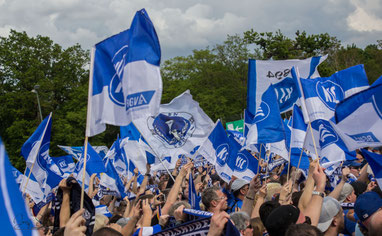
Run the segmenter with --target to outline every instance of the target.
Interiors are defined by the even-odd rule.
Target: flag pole
[[[316,145],[315,140],[313,133],[312,126],[311,127],[311,123],[309,120],[309,124],[307,125],[309,125],[312,137],[312,139],[313,143],[316,156],[320,161],[320,158],[318,154]]]
[[[84,149],[83,162],[84,160],[83,170],[82,183],[81,192],[80,209],[82,209],[83,208],[84,198],[85,181],[86,171],[87,156],[88,142],[88,137],[86,134],[85,139],[84,145]]]
[[[300,163],[302,158],[303,150],[303,148],[301,148],[301,151],[298,164],[296,170],[296,172],[299,170]],[[293,185],[295,183],[296,179],[296,174],[293,176]],[[293,189],[293,187],[291,190],[292,193]]]
[[[260,144],[260,148],[259,157],[257,171],[257,173],[259,173],[260,165],[261,155],[262,147],[261,149],[262,144]]]
[[[24,194],[26,190],[26,188],[29,182],[30,177],[36,161],[38,156],[39,155],[42,142],[43,137],[44,138],[46,130],[51,118],[52,114],[52,111],[49,116],[49,119],[46,126],[45,127],[43,133],[41,137],[41,140],[38,145],[38,149],[36,150],[38,150],[36,154],[32,165],[30,169],[30,172],[29,172],[27,180],[22,193],[24,196]],[[26,164],[25,174],[27,169],[28,168]]]
[[[156,152],[152,147],[148,141],[149,140],[144,137],[146,141],[146,142],[150,148],[154,153],[157,158],[158,158],[160,162],[167,172],[174,182],[175,182],[175,180],[171,173],[168,169],[164,164],[160,157],[159,156]],[[138,131],[140,132],[141,136],[143,136],[143,134],[139,129],[134,123],[133,120],[132,122]]]
[[[84,196],[85,192],[84,193],[85,186],[86,166],[87,161],[88,141],[88,137],[91,136],[90,133],[90,117],[92,113],[92,104],[91,100],[93,89],[93,73],[94,69],[95,51],[95,47],[92,47],[90,54],[91,62],[90,61],[89,78],[88,99],[87,113],[86,126],[85,134],[84,149],[83,161],[84,163],[83,168],[82,185],[81,190],[80,209],[84,208],[83,207]]]

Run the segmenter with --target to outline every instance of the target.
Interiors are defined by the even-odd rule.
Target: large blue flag
[[[62,179],[62,173],[54,163],[49,155],[50,140],[51,128],[51,119],[52,113],[47,117],[46,117],[27,141],[26,141],[22,147],[21,152],[26,161],[27,168],[29,168],[39,184],[44,193],[46,198],[53,188],[57,186]]]
[[[246,114],[245,119],[245,125],[249,127],[249,130],[246,137],[246,146],[249,148],[251,144],[267,143],[271,143],[278,142],[285,139],[285,133],[282,119],[281,119],[279,107],[276,100],[276,95],[272,85],[270,85],[268,89],[262,94],[261,101],[260,105],[257,108],[256,113],[252,113],[252,115],[255,114],[253,118]],[[249,120],[252,120],[252,123],[249,123]],[[251,113],[249,110],[246,112]]]
[[[67,153],[71,155],[72,155],[72,157],[78,161],[81,158],[83,150],[83,146],[76,146],[70,147],[72,146],[68,146],[56,145],[60,148]],[[92,147],[98,154],[102,159],[105,157],[108,151],[108,148],[105,146],[92,146]]]
[[[306,107],[307,113],[308,117],[304,117],[305,121],[310,121],[312,122],[317,119],[323,119],[328,120],[333,117],[336,104],[348,97],[369,87],[368,80],[363,65],[357,65],[338,72],[329,77],[324,77],[313,79],[298,79],[302,89],[302,93],[305,99],[303,101]]]
[[[161,56],[160,44],[154,27],[146,11],[143,9],[136,13],[130,28],[99,43],[92,49],[90,78],[87,126],[86,132],[87,136],[92,136],[100,133],[104,131],[106,127],[105,123],[120,126],[127,125],[133,120],[158,113],[161,98],[162,88],[162,82],[159,68]]]
[[[335,120],[337,124],[336,126],[340,134],[349,150],[354,150],[363,147],[373,147],[382,146],[382,85],[382,77],[368,89],[352,96],[337,105],[335,112]]]
[[[1,229],[3,235],[38,235],[27,209],[18,186],[15,181],[14,177],[12,173],[12,166],[9,161],[8,157],[6,153],[4,145],[0,138],[0,187],[1,191],[0,196],[0,208],[1,214],[0,218],[2,226]]]
[[[53,162],[55,163],[62,172],[63,173],[67,176],[71,174],[75,171],[75,164],[73,160],[72,155],[65,155],[67,156],[53,157],[52,158]]]
[[[191,208],[196,210],[200,210],[200,204],[201,198],[196,191],[193,179],[192,173],[190,173],[189,176],[189,181],[188,186],[189,190],[188,197],[188,201],[191,206]]]
[[[327,58],[327,55],[322,57],[313,57],[302,60],[269,60],[265,61],[261,60],[249,60],[247,96],[247,110],[253,114],[256,114],[257,109],[261,104],[262,95],[268,88],[270,84],[272,84],[276,94],[277,102],[279,105],[279,111],[284,112],[290,110],[299,97],[298,90],[298,86],[295,80],[292,79],[290,72],[293,67],[298,67],[303,78],[310,78],[319,77],[317,66]]]
[[[89,142],[88,145],[86,163],[85,180],[85,184],[88,185],[89,184],[90,176],[93,174],[97,174],[104,173],[106,172],[105,165],[102,159],[101,158],[92,147]],[[77,181],[82,184],[83,170],[85,157],[84,159],[84,152],[83,152],[81,157],[79,161],[78,161],[76,165]]]
[[[109,159],[108,158],[106,165],[106,172],[102,174],[101,173],[100,185],[104,187],[104,191],[103,194],[108,194],[117,196],[122,198],[122,199],[126,196],[125,189],[125,188],[121,179],[119,175],[113,165],[111,160]]]
[[[214,165],[217,173],[226,183],[230,182],[233,172],[232,166],[228,166],[228,162],[230,158],[230,151],[229,140],[227,135],[221,122],[217,121],[214,127],[208,137],[204,142],[199,148],[198,152],[209,162]]]
[[[361,152],[364,158],[365,158],[373,172],[375,178],[379,186],[382,186],[382,155],[367,151],[363,149],[361,149]]]

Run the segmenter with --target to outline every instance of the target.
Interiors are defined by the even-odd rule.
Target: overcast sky
[[[62,0],[0,0],[0,36],[8,36],[10,29],[25,31],[31,36],[41,35],[48,36],[63,47],[71,46],[78,42],[85,49],[90,49],[92,45],[112,35],[129,28],[133,17],[136,11],[142,8],[146,9],[156,28],[162,48],[163,59],[191,54],[192,49],[200,49],[220,43],[229,35],[240,34],[252,28],[257,32],[274,31],[279,29],[286,35],[292,38],[297,30],[305,30],[309,34],[327,33],[338,38],[345,45],[353,43],[362,48],[369,44],[375,44],[377,39],[382,39],[382,0],[376,0],[241,0],[207,0],[201,1],[195,0]]]

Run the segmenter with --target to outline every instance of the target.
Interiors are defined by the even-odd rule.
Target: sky
[[[162,59],[168,59],[177,56],[186,56],[192,54],[192,49],[204,49],[208,46],[212,47],[224,41],[228,35],[241,34],[246,31],[252,29],[258,32],[274,32],[279,29],[284,35],[294,38],[294,33],[298,30],[313,34],[328,33],[332,36],[336,36],[345,46],[353,43],[362,48],[370,44],[376,44],[378,39],[382,39],[382,0],[248,0],[157,0],[0,0],[0,36],[7,37],[11,29],[22,31],[33,37],[37,35],[48,36],[55,42],[66,48],[78,43],[86,50],[91,48],[95,44],[110,36],[129,28],[133,17],[136,11],[145,8],[149,15],[156,29],[161,44],[162,54]]]

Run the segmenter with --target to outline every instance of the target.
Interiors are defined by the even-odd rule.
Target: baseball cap
[[[348,160],[344,162],[343,165],[344,166],[358,167],[362,166],[360,165],[363,165],[355,160]]]
[[[370,191],[372,192],[367,192],[360,195],[357,199],[355,203],[354,210],[358,217],[362,222],[365,221],[380,208],[382,207],[382,199],[376,192]]]
[[[343,202],[354,190],[353,186],[351,184],[347,183],[345,183],[342,189],[338,200],[339,202]]]
[[[341,206],[339,202],[335,199],[332,197],[328,196],[323,199],[322,209],[321,207],[321,212],[317,228],[324,232],[328,229],[333,220],[334,216],[335,216],[340,212],[341,208]]]
[[[237,179],[235,180],[234,181],[231,186],[232,191],[234,192],[240,189],[244,186],[248,184],[249,183],[242,179]]]
[[[265,223],[265,227],[267,230],[270,236],[283,235],[284,235],[290,225],[296,223],[298,219],[300,214],[300,210],[296,207],[292,205],[283,205],[273,210],[267,218]]]

